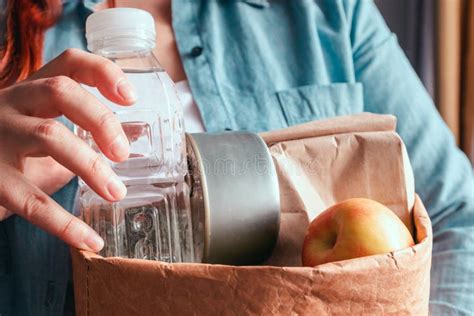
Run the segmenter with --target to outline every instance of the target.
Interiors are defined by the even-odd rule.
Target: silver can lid
[[[280,223],[280,201],[277,174],[269,151],[265,143],[257,134],[248,132],[221,132],[217,133],[203,133],[187,134],[187,142],[190,172],[192,181],[192,190],[191,197],[193,221],[204,220],[202,239],[204,246],[202,262],[208,263],[231,264],[239,265],[260,263],[269,257],[277,241]]]

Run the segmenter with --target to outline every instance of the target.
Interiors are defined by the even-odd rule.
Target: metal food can
[[[195,133],[186,135],[187,146],[193,230],[195,249],[201,253],[195,255],[199,262],[210,263],[244,265],[261,263],[270,256],[278,238],[280,223],[280,200],[277,174],[268,148],[263,140],[257,134],[249,132],[219,132],[217,133]]]

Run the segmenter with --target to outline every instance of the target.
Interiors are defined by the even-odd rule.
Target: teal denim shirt
[[[406,144],[415,174],[416,190],[426,205],[433,223],[434,239],[430,308],[432,314],[474,314],[474,180],[471,164],[457,148],[450,132],[438,114],[430,98],[371,0],[226,0],[173,0],[173,24],[179,51],[192,92],[208,132],[227,129],[259,131],[275,129],[313,120],[365,111],[397,115],[398,131]],[[54,315],[63,313],[71,270],[67,246],[16,216],[0,223],[0,315],[15,314]],[[84,22],[93,1],[65,1],[64,17],[46,34],[45,63],[68,47],[84,47]],[[77,184],[74,180],[52,197],[70,211]],[[202,54],[191,53],[196,46],[202,48]]]

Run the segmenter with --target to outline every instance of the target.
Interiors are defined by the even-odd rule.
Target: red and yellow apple
[[[302,259],[303,266],[314,266],[325,263],[378,254],[387,253],[414,245],[414,241],[410,232],[401,220],[388,208],[382,204],[373,200],[360,198],[353,198],[341,202],[330,207],[313,220],[310,224],[306,234],[303,246]]]

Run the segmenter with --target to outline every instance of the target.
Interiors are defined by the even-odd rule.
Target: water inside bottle
[[[200,262],[201,245],[197,248],[193,241],[193,228],[190,201],[190,189],[188,181],[184,135],[183,116],[176,90],[169,76],[162,70],[156,69],[151,71],[138,71],[124,70],[128,78],[136,86],[138,98],[134,106],[122,107],[107,101],[95,88],[87,88],[114,112],[121,122],[130,144],[130,156],[125,162],[117,163],[102,156],[111,166],[127,187],[128,193],[122,201],[111,203],[102,199],[80,179],[81,218],[104,238],[105,245],[100,254],[108,257],[113,256],[157,260],[168,262]],[[90,133],[77,127],[76,133],[93,148],[99,151]]]

